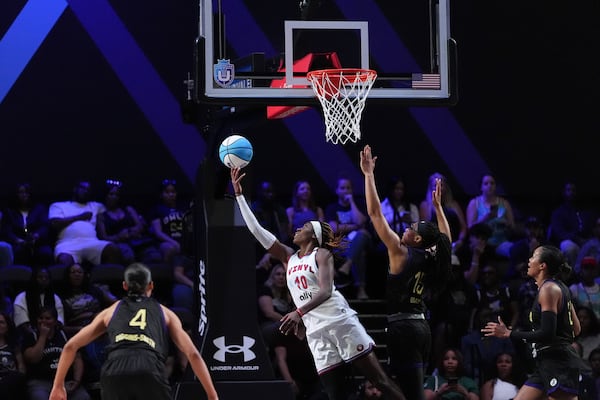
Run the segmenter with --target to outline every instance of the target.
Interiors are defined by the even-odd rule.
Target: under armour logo
[[[256,358],[255,353],[251,349],[255,343],[255,339],[247,336],[243,336],[243,345],[234,345],[236,344],[228,345],[225,344],[225,337],[221,336],[213,340],[214,345],[219,349],[214,353],[213,358],[218,361],[225,362],[225,357],[226,353],[243,353],[243,361],[246,362],[250,361]]]

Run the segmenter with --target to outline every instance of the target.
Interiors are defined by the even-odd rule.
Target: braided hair
[[[421,247],[427,251],[428,268],[425,280],[426,286],[430,289],[432,293],[439,293],[444,287],[446,283],[450,279],[452,250],[450,239],[447,235],[439,230],[438,225],[428,221],[420,221],[416,226],[416,231],[422,238]]]

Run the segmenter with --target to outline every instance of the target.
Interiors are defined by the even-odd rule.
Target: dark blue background
[[[522,213],[535,213],[543,217],[558,201],[563,180],[576,177],[580,194],[594,204],[600,199],[597,166],[598,143],[597,94],[600,84],[597,72],[600,5],[591,0],[573,3],[523,2],[518,1],[486,2],[462,0],[452,2],[451,32],[458,43],[459,69],[459,103],[449,109],[491,171],[475,170],[457,177],[421,130],[406,106],[367,104],[362,123],[363,141],[343,148],[357,167],[358,151],[368,142],[380,158],[376,174],[382,183],[390,175],[404,176],[410,196],[418,203],[425,195],[427,177],[436,170],[446,174],[462,204],[478,192],[480,175],[493,172],[504,193]],[[168,149],[108,63],[73,11],[67,8],[0,105],[0,172],[0,192],[5,199],[17,181],[30,180],[41,199],[54,200],[69,196],[74,179],[84,176],[99,184],[108,177],[125,180],[127,193],[137,202],[148,203],[156,201],[159,182],[165,177],[176,177],[184,194],[192,194],[194,174],[182,167],[176,155]],[[211,132],[222,136],[232,132],[244,134],[255,146],[255,157],[248,169],[248,192],[261,176],[274,180],[285,204],[295,181],[303,177],[311,181],[321,205],[333,200],[331,173],[326,174],[311,165],[304,152],[311,150],[294,139],[283,121],[267,121],[262,108],[251,108],[226,121],[217,121],[208,132],[204,129],[205,118],[193,129],[209,146],[198,150],[197,164],[207,155],[216,158],[216,148],[211,148]],[[197,35],[197,1],[134,0],[109,2],[176,100],[184,100],[186,74],[194,70],[194,41]],[[0,3],[0,37],[5,34],[27,1],[11,0]],[[327,151],[322,128],[303,133],[316,151]],[[245,1],[258,14],[263,2]],[[199,106],[202,117],[208,110]],[[451,151],[461,155],[460,146]]]

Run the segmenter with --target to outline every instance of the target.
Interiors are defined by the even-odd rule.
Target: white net
[[[344,144],[349,140],[355,143],[361,138],[360,125],[361,117],[368,94],[377,76],[376,71],[363,69],[338,69],[334,70],[324,70],[312,71],[307,74],[307,78],[311,82],[312,87],[322,106],[326,128],[326,141],[330,141],[335,144]]]

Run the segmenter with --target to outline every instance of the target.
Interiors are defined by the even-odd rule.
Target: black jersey
[[[168,334],[163,311],[158,301],[151,297],[139,296],[129,296],[119,301],[107,328],[110,343],[107,349],[109,355],[120,350],[143,350],[156,353],[160,360],[164,361],[168,355],[169,343]]]
[[[560,281],[552,279],[550,279],[543,282],[542,286],[548,282],[553,282],[558,285],[562,293],[562,302],[557,313],[557,320],[556,333],[553,338],[553,339],[536,343],[536,349],[542,349],[546,347],[560,345],[570,345],[574,340],[573,322],[571,318],[571,310],[573,307],[570,292],[566,285]],[[539,303],[539,290],[530,314],[530,321],[534,330],[538,330],[541,329],[541,307]]]
[[[408,250],[408,260],[402,272],[396,275],[389,273],[387,280],[387,296],[388,314],[400,313],[423,313],[427,310],[423,299],[424,289],[425,267],[429,261],[425,250],[409,247]]]

